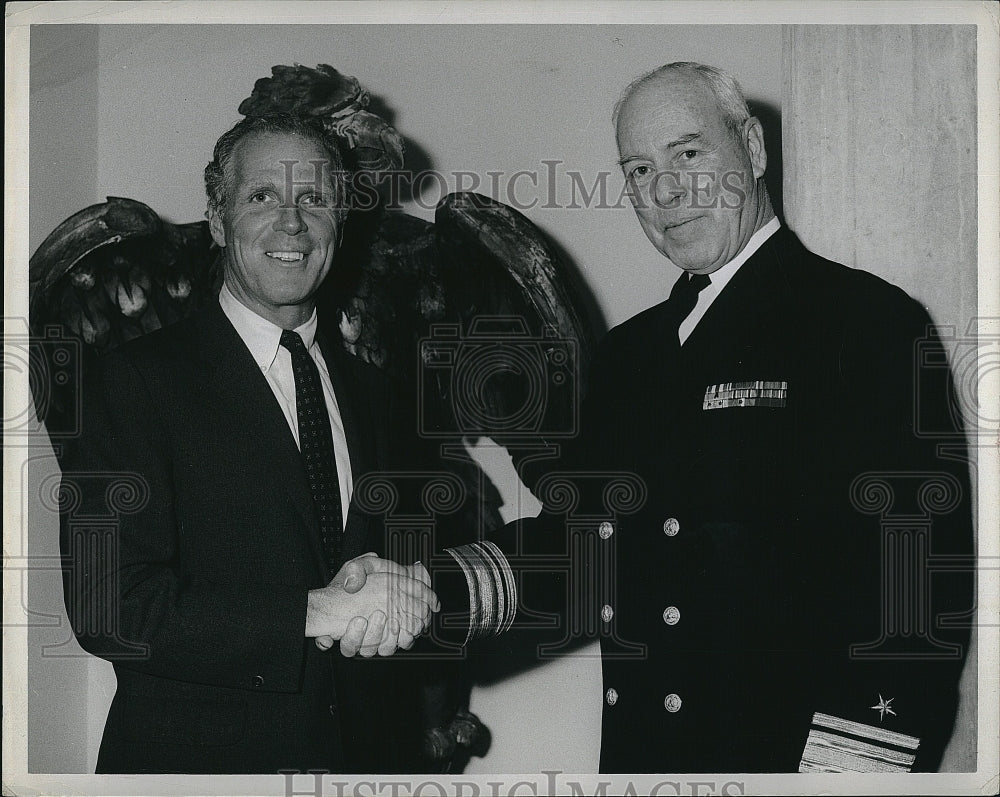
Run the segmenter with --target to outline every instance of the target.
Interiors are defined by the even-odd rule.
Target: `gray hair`
[[[636,90],[645,85],[668,73],[675,73],[697,76],[706,83],[714,95],[727,127],[733,132],[737,132],[751,115],[744,94],[737,80],[729,73],[718,68],[694,62],[673,62],[654,69],[631,82],[625,89],[614,107],[612,117],[613,126],[617,130],[619,118],[624,105]]]
[[[258,116],[245,117],[219,138],[214,149],[212,161],[205,167],[204,178],[209,207],[218,212],[224,212],[232,185],[231,160],[237,145],[246,138],[257,133],[294,135],[316,143],[327,153],[333,181],[343,183],[337,187],[339,198],[335,208],[342,223],[347,211],[347,183],[343,160],[336,142],[325,130],[320,120],[286,113],[275,113]]]

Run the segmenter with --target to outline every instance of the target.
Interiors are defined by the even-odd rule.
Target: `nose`
[[[673,207],[684,196],[685,192],[679,173],[668,170],[662,170],[655,175],[653,189],[653,199],[659,207]]]
[[[274,230],[290,235],[295,235],[305,230],[306,226],[299,209],[297,206],[279,208],[273,226]]]

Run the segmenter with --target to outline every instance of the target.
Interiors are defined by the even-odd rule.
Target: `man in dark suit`
[[[470,606],[469,640],[494,634],[513,657],[517,635],[539,639],[558,617],[557,641],[594,631],[601,637],[604,681],[602,772],[934,771],[953,725],[972,597],[972,541],[968,466],[947,368],[920,369],[921,356],[947,362],[924,309],[898,289],[872,275],[808,253],[775,216],[763,182],[767,161],[762,132],[733,77],[711,67],[681,62],[665,66],[630,85],[614,118],[622,164],[641,226],[656,249],[684,271],[670,298],[609,332],[592,365],[577,445],[536,488],[546,507],[540,517],[509,526],[491,539],[450,550],[467,582],[457,590],[446,565],[431,569],[446,613]],[[950,433],[952,457],[942,456],[922,428]],[[930,574],[948,560],[951,572]]]
[[[225,283],[219,298],[189,319],[126,344],[94,365],[84,386],[82,434],[63,457],[62,547],[68,561],[64,596],[74,629],[83,648],[114,663],[118,688],[109,712],[98,764],[98,772],[275,773],[279,771],[411,772],[420,740],[415,687],[396,660],[351,659],[367,630],[366,659],[408,647],[425,628],[436,599],[420,564],[403,567],[377,557],[384,543],[381,526],[351,502],[353,485],[367,473],[393,465],[389,390],[376,370],[349,356],[324,333],[313,298],[333,264],[345,218],[343,169],[336,149],[319,127],[289,116],[246,118],[220,139],[206,173],[211,234],[225,252]],[[318,649],[311,637],[343,639],[343,656]]]

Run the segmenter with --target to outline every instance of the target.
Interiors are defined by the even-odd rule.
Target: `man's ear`
[[[214,241],[220,248],[226,247],[225,231],[221,215],[221,211],[214,205],[209,205],[207,212],[208,221],[211,234]]]
[[[744,124],[744,142],[750,161],[755,179],[760,179],[765,173],[767,162],[767,158],[762,127],[757,117],[750,117]]]

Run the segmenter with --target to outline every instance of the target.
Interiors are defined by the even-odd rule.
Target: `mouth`
[[[273,251],[271,252],[266,252],[267,257],[278,260],[285,263],[292,263],[300,261],[304,259],[306,255],[302,252],[292,251]]]
[[[664,227],[665,231],[670,232],[677,229],[696,221],[702,217],[695,217],[693,218],[668,224]]]

